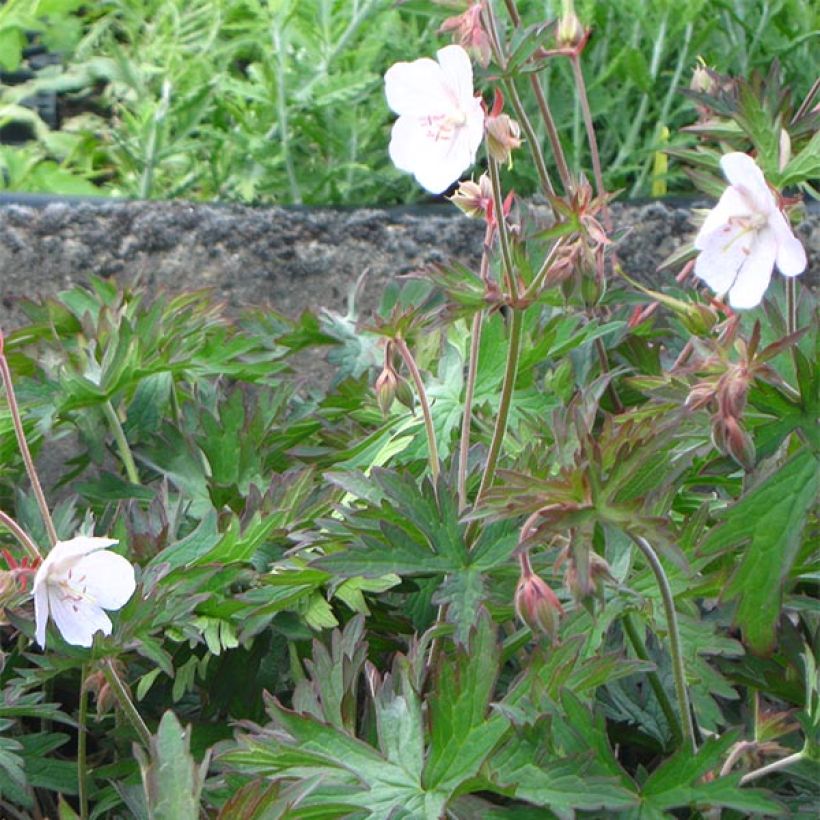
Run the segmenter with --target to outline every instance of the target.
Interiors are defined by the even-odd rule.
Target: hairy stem
[[[106,400],[102,405],[103,412],[108,422],[127,475],[129,482],[135,485],[139,485],[140,481],[139,474],[129,445],[117,413],[110,400]]]
[[[28,554],[31,559],[38,562],[42,557],[36,545],[28,535],[11,516],[0,510],[0,524],[10,531]]]
[[[510,326],[508,354],[501,396],[492,439],[475,504],[477,508],[485,493],[493,483],[498,458],[506,431],[512,400],[512,395],[517,375],[523,326],[523,310],[513,310]],[[467,542],[471,543],[476,534],[477,522],[473,521],[467,532]]]
[[[787,334],[791,335],[796,332],[798,320],[797,311],[797,283],[795,277],[786,277],[787,319]]]
[[[499,242],[501,249],[503,273],[509,299],[513,300],[517,298],[517,288],[514,276],[514,269],[509,234],[503,211],[503,196],[500,179],[499,164],[489,155],[488,161],[493,199],[493,210],[499,238]]]
[[[527,114],[513,80],[505,80],[503,83],[504,89],[511,102],[533,158],[542,188],[545,193],[554,194],[554,188],[551,181],[537,135]],[[506,70],[507,65],[492,8],[489,4],[485,10],[484,18],[494,59],[502,73]],[[514,4],[508,3],[508,11],[516,25],[520,24]]]
[[[399,337],[394,340],[396,347],[410,373],[415,385],[421,407],[428,442],[430,467],[434,486],[437,484],[440,471],[438,451],[432,417],[423,381],[415,361],[404,339]]]
[[[81,669],[81,675],[79,699],[77,757],[78,797],[79,801],[79,812],[81,820],[86,820],[88,816],[87,765],[87,731],[88,695],[85,684],[89,668],[84,664]]]
[[[473,401],[479,356],[479,352],[483,321],[483,311],[478,311],[473,318],[470,341],[470,347],[465,390],[464,408],[462,420],[457,481],[457,488],[459,503],[459,510],[463,511],[467,505],[467,497],[466,480],[467,476]],[[488,277],[491,245],[494,233],[493,225],[489,221],[486,227],[480,270],[480,277],[484,283]]]
[[[784,770],[798,762],[804,757],[804,752],[801,751],[771,763],[747,773],[741,777],[740,784],[744,785],[772,773]]]
[[[49,509],[26,439],[12,380],[10,369],[4,353],[0,352],[0,372],[7,396],[7,401],[11,415],[17,441],[45,528],[52,547],[58,540],[57,535]]]
[[[673,706],[657,672],[653,670],[648,673],[649,682],[673,734],[676,745],[680,745],[683,740],[683,735],[680,723]],[[634,615],[626,613],[622,621],[625,633],[630,642],[637,657],[642,660],[649,661],[650,657],[642,636],[635,622]]]
[[[578,55],[574,54],[569,57],[578,94],[589,146],[598,196],[603,197],[605,193],[597,141],[594,128],[582,69]],[[605,227],[608,234],[612,232],[612,224],[608,206],[604,203],[602,208]]]
[[[685,736],[690,744],[693,752],[697,752],[697,738],[686,685],[685,668],[681,648],[680,636],[673,594],[667,576],[657,555],[647,539],[629,532],[630,537],[644,555],[656,579],[661,595],[666,616],[675,685],[681,721]]]
[[[102,663],[102,671],[107,682],[116,696],[121,708],[145,747],[149,747],[151,736],[150,732],[135,706],[127,690],[113,664],[112,660],[108,658]]]

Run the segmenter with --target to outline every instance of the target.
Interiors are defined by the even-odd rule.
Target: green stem
[[[504,380],[493,436],[475,503],[476,508],[480,504],[486,491],[492,484],[495,474],[496,465],[506,431],[512,400],[512,396],[517,374],[523,325],[523,310],[513,310],[510,326],[510,336]],[[471,543],[477,527],[477,521],[472,521],[467,533],[467,542]]]
[[[586,131],[592,162],[598,197],[603,197],[605,192],[597,142],[584,80],[583,73],[578,55],[572,54],[570,60]],[[604,203],[602,207],[604,222],[607,233],[612,233],[612,224],[608,206]]]
[[[494,217],[498,232],[499,242],[501,248],[503,272],[509,299],[513,300],[517,299],[517,288],[514,277],[514,269],[509,235],[503,211],[503,199],[498,162],[488,155],[488,162],[493,200]]]
[[[648,674],[649,682],[673,734],[676,745],[680,745],[683,740],[683,735],[680,723],[667,693],[656,670],[651,670]],[[641,634],[635,624],[634,615],[626,613],[622,621],[625,632],[638,658],[645,661],[649,661],[650,657]]]
[[[129,482],[135,485],[139,485],[140,481],[139,474],[133,456],[123,429],[116,411],[110,400],[106,400],[102,405],[103,412],[108,422],[115,441],[128,478]]]
[[[797,311],[797,283],[795,277],[786,277],[787,318],[787,334],[791,335],[796,332],[798,320]]]
[[[428,441],[430,467],[434,486],[437,485],[440,469],[438,451],[434,426],[423,380],[413,357],[404,339],[398,336],[394,341],[398,351],[408,369],[415,384],[421,407]]]
[[[530,81],[547,133],[564,190],[568,194],[571,189],[571,176],[564,151],[562,147],[555,122],[543,91],[539,77],[535,74],[530,74]]]
[[[89,668],[84,664],[81,669],[81,676],[79,702],[77,751],[77,765],[79,812],[81,820],[86,820],[88,816],[87,769],[87,730],[88,696],[85,684]]]
[[[657,555],[647,540],[641,536],[629,533],[630,537],[644,555],[656,579],[661,595],[666,616],[675,685],[681,720],[685,735],[691,746],[693,752],[697,752],[697,738],[686,685],[686,676],[681,647],[680,636],[673,594],[667,576]]]
[[[741,777],[740,784],[743,785],[772,773],[780,771],[800,761],[804,756],[804,752],[802,751],[771,763],[747,773]]]
[[[460,443],[457,486],[458,490],[459,510],[463,511],[467,505],[467,479],[472,409],[476,379],[483,320],[483,311],[478,311],[473,318],[471,333],[470,347],[462,422]]]
[[[520,126],[525,135],[544,193],[554,194],[554,188],[549,176],[540,143],[513,81],[509,79],[503,82],[504,89],[512,104]],[[484,20],[488,31],[491,48],[495,61],[503,74],[506,70],[506,60],[504,56],[492,7],[488,4],[485,10]],[[521,21],[517,17],[517,12],[510,12],[516,26]],[[508,4],[508,12],[512,5]]]
[[[557,253],[563,242],[563,238],[559,238],[551,248],[540,268],[521,298],[521,302],[525,304],[531,299],[537,298],[540,288],[551,267]]]
[[[33,561],[39,561],[42,557],[36,545],[28,535],[19,525],[16,521],[0,509],[0,524],[6,527],[15,537]]]
[[[7,401],[11,415],[17,441],[45,528],[52,547],[58,540],[57,535],[49,509],[26,439],[24,429],[17,402],[10,370],[5,354],[0,351],[0,372],[7,396]]]
[[[145,747],[149,747],[151,736],[150,732],[136,708],[128,692],[114,667],[112,660],[108,658],[102,663],[102,670],[105,678],[115,695],[123,711]]]

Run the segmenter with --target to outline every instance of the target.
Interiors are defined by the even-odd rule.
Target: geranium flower
[[[768,286],[774,265],[786,276],[796,276],[805,269],[807,262],[804,248],[793,232],[767,184],[760,169],[750,156],[735,151],[723,156],[720,161],[721,167],[730,184],[707,217],[693,243],[700,252],[695,265],[694,273],[719,295],[728,293],[729,303],[733,308],[752,308],[759,304]]]
[[[69,644],[90,647],[95,633],[100,630],[106,635],[111,634],[112,624],[104,610],[118,610],[129,600],[135,589],[134,567],[127,559],[106,549],[118,542],[108,538],[80,536],[56,543],[43,561],[36,573],[33,586],[37,643],[45,649],[47,619],[50,613],[63,637]]]
[[[400,116],[393,126],[389,151],[391,159],[397,168],[413,174],[422,187],[433,193],[442,193],[473,163],[484,133],[484,113],[479,97],[474,96],[472,67],[466,51],[460,45],[450,45],[436,52],[438,63],[428,58],[394,64],[385,74],[385,90],[388,106]]]

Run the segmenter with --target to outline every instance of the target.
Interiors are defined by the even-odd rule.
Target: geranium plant
[[[541,20],[511,1],[452,2],[439,32],[456,40],[385,70],[386,111],[393,110],[391,155],[398,168],[484,226],[478,269],[455,262],[420,271],[389,287],[375,316],[325,313],[291,319],[255,308],[230,321],[205,293],[154,297],[97,279],[28,308],[30,323],[5,337],[0,362],[7,413],[0,417],[3,637],[0,812],[15,816],[196,818],[277,817],[724,816],[807,814],[815,798],[820,711],[816,660],[818,554],[811,536],[817,484],[817,371],[812,355],[815,318],[796,195],[817,173],[815,98],[793,107],[773,73],[739,82],[698,67],[690,145],[669,151],[718,201],[650,283],[623,267],[582,60],[593,33],[567,1],[558,20]],[[575,97],[591,167],[573,168],[541,75],[557,60]],[[329,349],[337,376],[328,394],[301,390],[296,355]],[[62,437],[76,448],[60,479],[43,487],[35,460]],[[542,190],[537,203],[516,196],[509,175],[531,161]]]

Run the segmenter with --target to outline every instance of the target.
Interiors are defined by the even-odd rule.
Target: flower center
[[[84,602],[94,603],[94,598],[87,593],[86,575],[74,576],[74,571],[70,568],[66,574],[50,582],[50,586],[62,600],[71,602],[72,607],[76,613],[78,609],[77,603]]]
[[[426,138],[436,141],[453,139],[455,133],[457,129],[464,126],[467,120],[466,114],[461,109],[456,109],[447,114],[434,114],[426,116],[421,120],[426,129]]]

